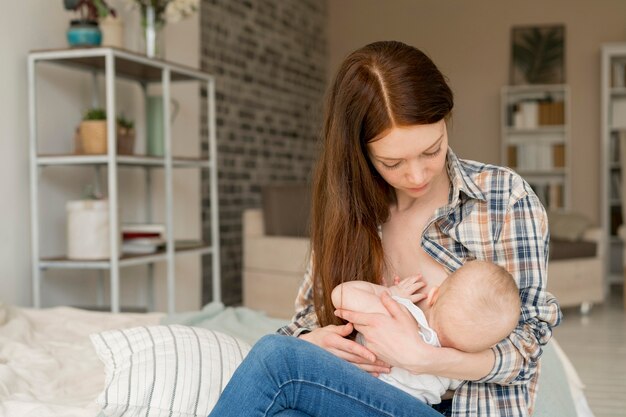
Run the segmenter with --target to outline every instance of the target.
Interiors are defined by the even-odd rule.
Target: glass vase
[[[165,58],[165,43],[163,31],[164,27],[164,23],[157,18],[154,6],[146,6],[144,10],[142,10],[143,14],[142,18],[143,38],[144,42],[143,51],[148,57],[163,59]]]

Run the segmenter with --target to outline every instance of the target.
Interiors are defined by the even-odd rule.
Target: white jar
[[[66,203],[67,215],[67,255],[69,259],[82,260],[93,260],[108,259],[110,255],[109,222],[109,204],[107,200],[80,200],[78,201],[70,201]]]

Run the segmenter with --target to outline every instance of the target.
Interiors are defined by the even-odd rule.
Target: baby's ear
[[[436,301],[439,295],[439,287],[432,287],[429,291],[427,297],[427,303],[429,307],[433,307],[432,306]]]

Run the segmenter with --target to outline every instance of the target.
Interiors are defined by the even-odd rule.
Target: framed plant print
[[[538,84],[565,84],[565,63],[564,59],[565,45],[565,25],[546,25],[544,26],[516,26],[512,28],[511,37],[512,44],[511,48],[512,54],[510,72],[510,85]]]

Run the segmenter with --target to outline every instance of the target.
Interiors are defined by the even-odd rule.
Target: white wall
[[[0,69],[0,118],[3,128],[0,132],[0,192],[4,199],[0,211],[0,302],[28,306],[32,303],[31,291],[29,178],[26,59],[29,50],[65,47],[65,31],[72,15],[64,10],[60,1],[23,0],[5,4],[0,17],[0,48],[3,54]],[[74,71],[47,66],[38,71],[39,88],[40,138],[43,150],[63,152],[71,149],[72,132],[85,108],[91,105],[91,82],[89,77]],[[79,198],[85,185],[93,180],[93,170],[86,168],[48,168],[43,171],[40,198],[41,242],[43,255],[59,255],[65,253],[65,201]],[[55,271],[44,274],[43,305],[95,305],[97,274],[83,271]],[[200,206],[200,181],[198,172],[186,171],[175,174],[175,237],[180,238],[199,239],[201,235]],[[194,155],[199,145],[199,92],[195,84],[174,87],[173,95],[181,104],[181,111],[173,126],[174,138],[180,138],[173,147],[181,153]],[[193,67],[199,67],[199,13],[191,18],[166,28],[166,58]],[[197,309],[201,302],[200,262],[198,256],[186,256],[177,259],[177,311]],[[132,199],[144,192],[141,172],[122,170],[120,201],[124,201],[123,220],[142,220],[143,206],[140,199]],[[134,267],[122,272],[122,305],[144,305],[146,298],[145,285],[146,267]],[[125,82],[117,85],[118,108],[139,121],[143,118],[139,87]],[[128,1],[118,0],[109,2],[119,11],[126,25],[126,47],[136,50],[141,43],[137,12],[127,8]],[[163,265],[157,265],[156,306],[159,311],[166,309],[166,291]],[[157,180],[155,219],[163,218],[163,201],[162,182]],[[138,126],[138,137],[144,131]],[[144,143],[140,137],[138,147]]]
[[[411,44],[425,51],[448,77],[455,94],[455,104],[451,145],[461,157],[499,164],[499,89],[509,81],[510,37],[511,26],[517,25],[566,24],[566,82],[571,86],[572,116],[572,208],[588,215],[599,224],[600,197],[600,45],[605,42],[626,41],[626,2],[622,0],[541,0],[519,1],[485,0],[397,0],[386,2],[375,0],[331,0],[329,4],[329,69],[333,74],[345,54],[372,41],[395,39]]]

